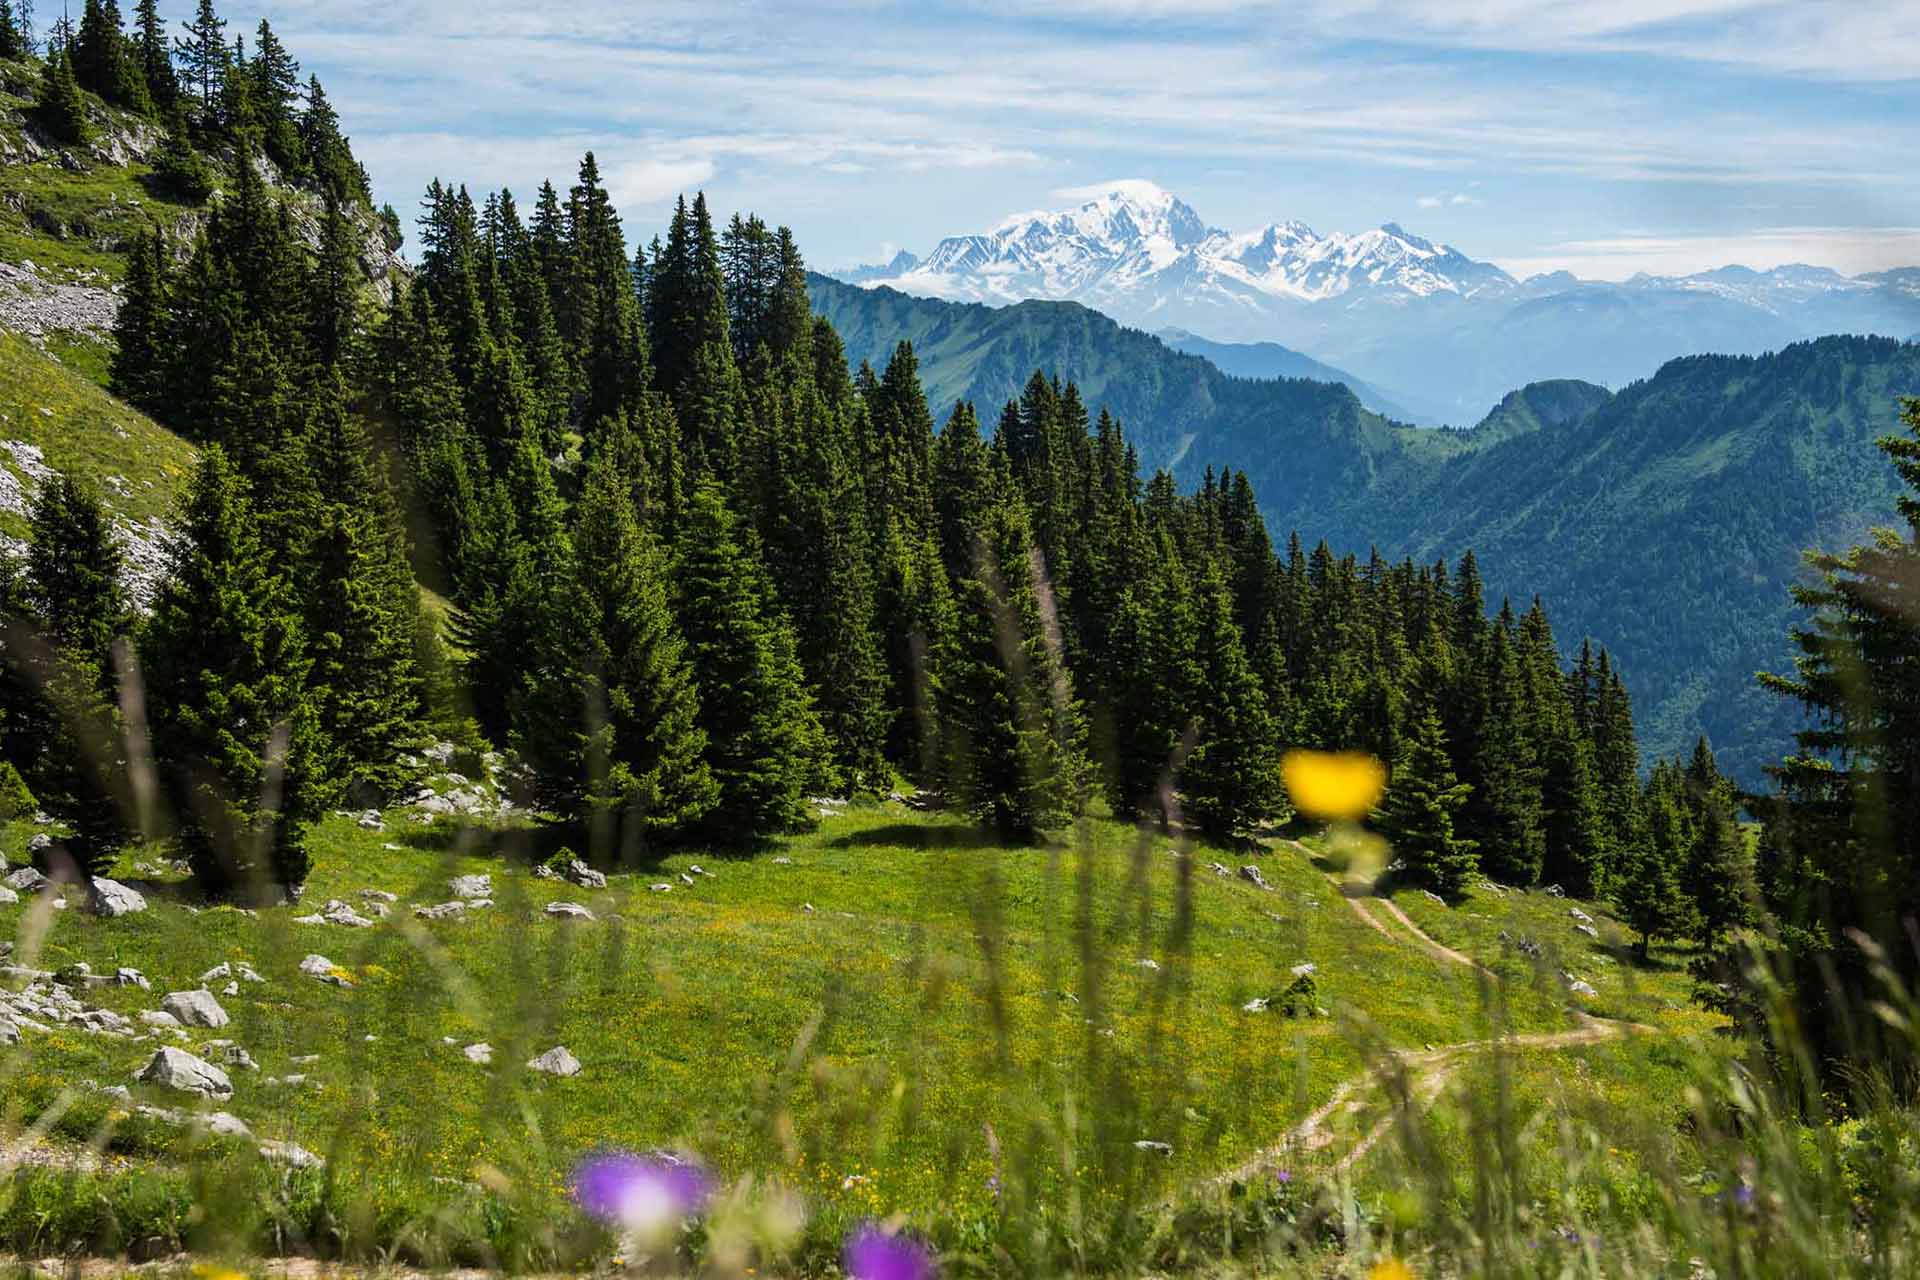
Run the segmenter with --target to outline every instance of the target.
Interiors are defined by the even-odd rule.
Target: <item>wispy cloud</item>
[[[1569,270],[1585,278],[1621,281],[1641,272],[1656,275],[1688,274],[1736,262],[1760,271],[1793,264],[1823,265],[1852,276],[1920,263],[1920,227],[1774,227],[1723,235],[1630,235],[1563,242],[1535,256],[1501,259],[1499,265],[1519,277],[1552,270]]]

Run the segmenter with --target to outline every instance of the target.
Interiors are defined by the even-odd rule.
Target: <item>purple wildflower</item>
[[[933,1255],[925,1244],[913,1237],[889,1235],[872,1223],[864,1223],[854,1231],[845,1245],[844,1260],[847,1273],[854,1280],[931,1280],[936,1273]]]
[[[1734,1203],[1743,1208],[1749,1207],[1753,1204],[1755,1197],[1755,1190],[1749,1185],[1743,1183],[1734,1189],[1733,1194]]]
[[[712,1178],[702,1166],[668,1154],[645,1156],[616,1151],[588,1156],[577,1165],[572,1178],[573,1196],[584,1212],[610,1226],[628,1229],[654,1228],[699,1213],[713,1192]]]
[[[1286,1184],[1292,1181],[1292,1175],[1290,1171],[1284,1170],[1279,1170],[1274,1173],[1275,1181],[1281,1184]]]

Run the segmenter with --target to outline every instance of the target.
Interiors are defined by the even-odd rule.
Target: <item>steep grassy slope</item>
[[[0,331],[0,534],[16,539],[24,537],[26,500],[48,469],[69,471],[92,481],[115,516],[135,558],[136,575],[149,577],[157,567],[159,525],[173,513],[193,463],[193,450],[186,442],[108,394],[80,371],[42,351],[20,335]]]

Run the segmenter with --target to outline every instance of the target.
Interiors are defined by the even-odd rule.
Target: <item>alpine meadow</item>
[[[1468,6],[888,6],[571,6],[287,4],[283,14],[141,0],[0,0],[0,1269],[25,1276],[947,1276],[1863,1278],[1920,1274],[1920,347],[1919,188],[1846,185],[1911,132],[1920,26],[1871,0],[1867,27],[1804,7],[1679,0],[1616,16],[1521,0],[1497,27]],[[1298,217],[1232,233],[1124,165],[1193,186],[1247,227],[1253,202],[1418,211],[1498,263],[1404,229],[1317,232]],[[1699,154],[1687,129],[1779,138],[1751,171]],[[1617,147],[1579,115],[1609,100]],[[1701,104],[1754,96],[1742,122]]]

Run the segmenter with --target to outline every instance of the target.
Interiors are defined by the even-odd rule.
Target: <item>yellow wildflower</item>
[[[1288,752],[1282,762],[1282,777],[1297,809],[1312,818],[1358,820],[1377,805],[1386,784],[1386,769],[1376,758],[1362,753],[1331,753],[1297,750]]]
[[[1369,1272],[1369,1280],[1415,1280],[1414,1272],[1407,1264],[1396,1258],[1389,1258],[1375,1264]]]

